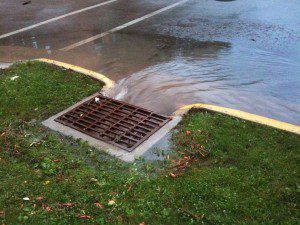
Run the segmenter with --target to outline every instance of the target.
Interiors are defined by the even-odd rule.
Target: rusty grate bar
[[[171,118],[121,101],[116,100],[100,95],[96,96],[96,97],[85,102],[73,109],[55,119],[55,121],[84,133],[97,139],[121,148],[129,152],[133,151],[138,146],[147,139],[154,133],[172,119]]]

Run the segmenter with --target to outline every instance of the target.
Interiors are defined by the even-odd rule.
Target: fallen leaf
[[[37,197],[36,196],[36,200],[41,201],[43,201],[43,197],[41,196]]]
[[[60,160],[59,159],[55,159],[51,161],[53,162],[57,163],[55,162],[60,162]]]
[[[194,214],[194,217],[197,219],[199,217],[198,214]]]
[[[170,159],[170,155],[167,155],[166,158],[168,161]]]
[[[47,212],[53,211],[52,207],[43,203],[42,204],[42,208]]]
[[[206,218],[206,214],[202,214],[201,218],[204,219]]]
[[[99,208],[103,209],[103,205],[101,203],[97,202],[93,204],[95,205],[95,206]]]
[[[44,183],[44,185],[47,185],[51,182],[49,180],[45,180]]]
[[[90,219],[91,217],[92,216],[85,215],[82,215],[78,216],[78,218],[83,219]]]
[[[115,202],[114,200],[110,200],[108,203],[108,205],[112,205],[116,203]]]
[[[177,176],[173,173],[168,174],[173,178],[175,178]]]
[[[67,207],[71,207],[75,205],[75,203],[64,203],[60,205]]]
[[[57,183],[62,181],[62,175],[60,174],[56,174],[55,179],[56,177],[56,181]]]
[[[49,212],[53,210],[51,206],[47,206],[45,209],[46,212]]]

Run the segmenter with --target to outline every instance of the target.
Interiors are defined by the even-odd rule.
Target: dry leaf
[[[52,211],[52,207],[51,206],[47,206],[45,209],[45,211],[49,212]]]
[[[49,180],[45,180],[44,183],[44,185],[47,185],[51,182]]]
[[[60,205],[67,207],[71,207],[75,205],[75,203],[64,203]]]
[[[78,216],[78,218],[83,219],[90,219],[91,217],[92,216],[85,215],[82,215]]]
[[[45,205],[47,204],[42,203],[42,208],[47,212],[53,211],[52,207],[50,206]]]
[[[101,203],[97,202],[93,204],[95,205],[95,206],[99,208],[103,209],[103,205]]]
[[[36,200],[41,201],[43,201],[43,197],[41,196],[37,197],[36,196]]]
[[[108,203],[108,205],[112,205],[116,203],[115,202],[114,200],[110,200]]]
[[[62,181],[62,175],[60,174],[56,174],[55,179],[56,177],[56,181],[57,183]]]
[[[175,178],[177,176],[173,173],[168,174],[173,178]]]

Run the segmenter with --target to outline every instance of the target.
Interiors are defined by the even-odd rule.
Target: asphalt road
[[[23,5],[23,1],[1,0],[0,5],[0,62],[4,62],[41,57],[51,58],[77,65],[100,72],[117,81],[118,87],[112,91],[111,96],[160,112],[169,114],[182,105],[197,102],[211,103],[235,108],[298,124],[300,123],[300,16],[300,2],[296,0],[286,2],[278,0],[245,0],[227,1],[205,0],[159,0],[155,1],[143,0],[88,0],[84,1],[74,0],[32,0],[30,4]]]

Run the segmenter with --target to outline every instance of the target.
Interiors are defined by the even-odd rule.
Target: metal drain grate
[[[116,146],[130,152],[133,150],[169,121],[171,120],[169,117],[155,113],[145,109],[106,97],[99,95],[94,98],[85,102],[73,109],[55,119],[55,121],[77,130],[95,138]]]

